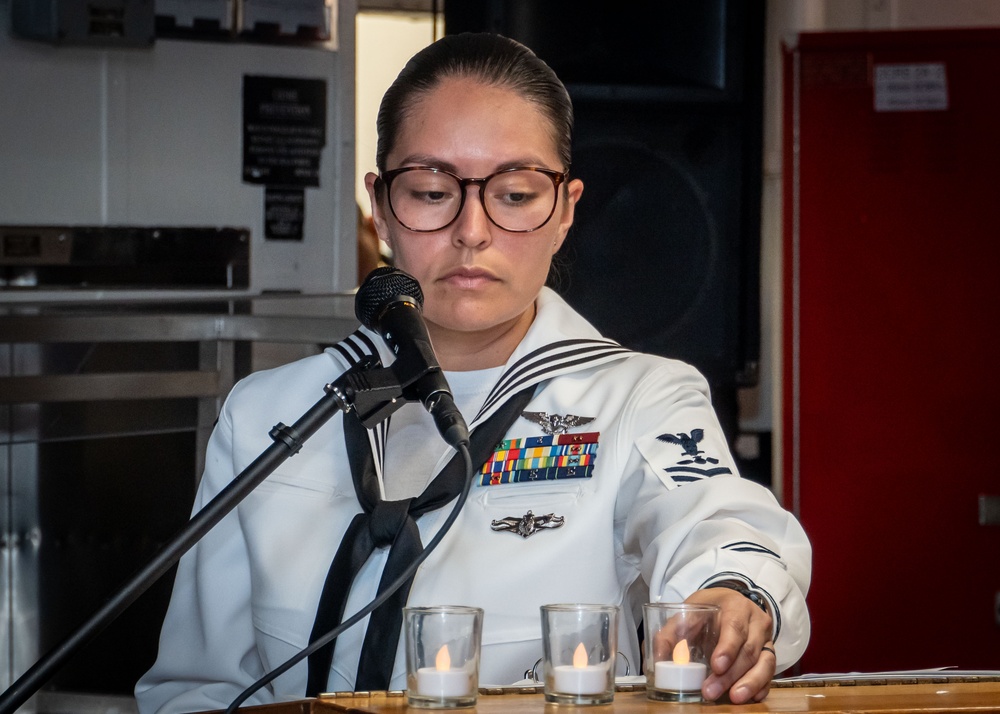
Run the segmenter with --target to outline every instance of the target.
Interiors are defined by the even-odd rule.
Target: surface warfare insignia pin
[[[732,474],[732,470],[727,467],[714,467],[719,463],[719,459],[707,456],[703,450],[699,449],[698,444],[704,439],[704,430],[700,428],[691,430],[690,435],[686,433],[670,434],[663,434],[656,437],[660,441],[682,447],[684,458],[677,461],[675,466],[663,469],[670,475],[671,479],[678,483],[687,483],[722,474]]]
[[[565,520],[563,516],[556,516],[552,513],[541,516],[534,516],[530,509],[523,517],[508,517],[491,521],[491,530],[496,531],[507,531],[519,535],[523,538],[527,538],[542,529],[552,529],[562,527]]]
[[[565,416],[556,414],[549,414],[545,412],[534,412],[524,411],[520,416],[539,425],[545,434],[549,435],[553,435],[566,433],[569,429],[587,424],[593,421],[595,417],[583,417],[569,414]]]

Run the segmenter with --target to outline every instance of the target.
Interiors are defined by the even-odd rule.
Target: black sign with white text
[[[305,190],[298,188],[287,188],[265,187],[265,238],[273,240],[303,240],[303,233],[305,198]]]
[[[248,183],[297,187],[318,187],[321,153],[326,141],[326,81],[320,80],[245,75],[243,81],[243,180]]]

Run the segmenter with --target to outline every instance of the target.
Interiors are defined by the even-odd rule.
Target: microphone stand
[[[52,649],[15,681],[0,697],[0,714],[12,714],[50,679],[65,661],[115,619],[167,571],[196,543],[282,463],[300,450],[303,443],[338,412],[354,410],[367,429],[382,421],[406,402],[397,374],[392,368],[381,368],[377,359],[369,357],[351,368],[332,383],[325,385],[323,397],[290,427],[279,422],[268,434],[274,442],[187,522],[161,550],[80,627],[61,643]]]

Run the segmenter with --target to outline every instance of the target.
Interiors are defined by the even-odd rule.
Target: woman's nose
[[[486,213],[479,187],[475,186],[468,186],[465,202],[456,221],[452,240],[462,245],[470,247],[481,247],[491,242],[491,222]]]

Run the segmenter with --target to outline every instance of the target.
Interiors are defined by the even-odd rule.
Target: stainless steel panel
[[[17,404],[9,407],[13,428],[8,438],[4,437],[4,443],[50,442],[64,440],[183,431],[194,428],[197,412],[197,399],[144,399],[138,400],[90,402],[67,402],[43,404]],[[37,437],[24,432],[24,424],[36,425]]]
[[[276,317],[253,315],[188,315],[182,314],[71,316],[49,314],[42,317],[19,315],[0,316],[3,340],[16,343],[45,343],[102,342],[231,340],[330,344],[345,336],[357,324],[355,319],[284,316]]]
[[[11,589],[12,581],[11,533],[12,501],[10,478],[10,407],[0,404],[0,688],[6,689],[13,681],[11,644],[12,638],[12,621],[11,611],[12,593]],[[11,345],[0,344],[0,376],[10,374],[11,368]]]
[[[979,495],[979,524],[983,526],[991,525],[994,526],[1000,525],[1000,495]]]
[[[38,565],[37,550],[39,543],[37,484],[37,425],[38,405],[23,405],[16,415],[10,410],[8,450],[10,456],[9,489],[10,517],[6,533],[9,545],[10,581],[9,618],[11,628],[10,651],[10,669],[12,678],[17,677],[39,657],[38,622]],[[37,373],[41,363],[41,349],[36,345],[14,345],[11,351],[10,373]],[[27,712],[37,712],[36,699],[32,698],[23,709]]]
[[[186,519],[209,436],[222,401],[236,380],[250,369],[249,344],[305,344],[312,352],[341,338],[356,325],[348,309],[354,300],[338,296],[317,302],[302,298],[235,301],[172,302],[169,313],[158,300],[111,306],[98,300],[83,304],[0,304],[0,487],[4,495],[0,523],[3,569],[0,573],[0,677],[6,686],[89,617],[104,599],[175,532]],[[128,695],[134,680],[153,660],[160,621],[169,596],[171,575],[163,579],[71,660],[22,712],[130,711]]]
[[[0,502],[0,688],[5,689],[13,682],[13,668],[11,646],[13,633],[12,600],[13,595],[12,590],[13,560],[11,550],[11,530],[12,500],[10,477],[10,446],[0,443]],[[0,413],[6,413],[7,409],[0,405]]]
[[[41,542],[41,532],[39,526],[37,475],[37,443],[10,445],[11,463],[11,528],[8,534],[10,539],[11,581],[10,617],[12,634],[11,641],[11,669],[14,676],[18,676],[34,663],[40,655],[39,636],[39,567],[38,552]],[[34,698],[28,703],[26,711],[37,711]]]
[[[152,373],[148,372],[83,375],[52,375],[29,377],[0,377],[0,402],[12,403],[117,400],[214,396],[219,390],[220,376],[217,372],[190,372]]]
[[[196,435],[196,474],[200,477],[204,470],[207,445],[223,400],[235,384],[236,379],[235,368],[235,345],[231,342],[212,342],[206,341],[199,344],[199,369],[206,371],[217,371],[218,375],[217,391],[214,399],[204,398],[198,400]]]

